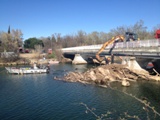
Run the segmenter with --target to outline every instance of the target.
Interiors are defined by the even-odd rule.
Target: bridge
[[[160,39],[152,39],[150,40],[144,40],[128,42],[122,42],[116,43],[115,47],[113,44],[112,44],[106,47],[105,50],[99,55],[102,57],[110,55],[119,56],[126,56],[121,58],[130,59],[130,57],[134,57],[136,58],[136,62],[142,67],[145,68],[149,61],[153,63],[156,70],[160,73]],[[93,64],[93,59],[94,59],[97,52],[99,51],[103,44],[101,44],[97,45],[81,46],[65,48],[61,49],[63,53],[64,56],[70,58],[74,61],[77,61],[74,63],[85,63],[86,60],[86,63],[92,62]]]
[[[122,42],[116,43],[115,47],[113,44],[112,44],[106,47],[105,50],[99,55],[102,56],[110,55],[112,54],[116,56],[131,56],[138,57],[149,58],[160,59],[160,39],[154,39],[150,40],[144,40],[128,42]],[[81,54],[79,55],[85,56],[83,55],[90,57],[95,57],[96,53],[99,51],[103,44],[100,44],[98,45],[82,46],[66,48],[63,48],[62,51],[65,56],[74,56],[76,54]],[[83,58],[86,59],[86,58],[87,57]]]

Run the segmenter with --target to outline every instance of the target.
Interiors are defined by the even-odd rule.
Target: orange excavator
[[[106,47],[111,44],[114,44],[114,47],[116,43],[119,42],[125,42],[123,41],[127,42],[130,41],[134,41],[138,39],[138,38],[137,34],[130,32],[126,32],[125,37],[123,35],[119,35],[114,37],[111,37],[113,38],[109,40],[103,44],[103,45],[100,49],[96,54],[96,59],[100,62],[104,61],[102,60],[104,59],[100,57],[99,54],[103,52]]]
[[[102,52],[103,52],[106,47],[111,44],[115,44],[117,42],[122,41],[120,42],[124,41],[124,36],[120,35],[119,36],[111,37],[113,38],[109,40],[103,44],[101,48],[96,54],[96,58],[100,63],[103,59],[98,55]]]

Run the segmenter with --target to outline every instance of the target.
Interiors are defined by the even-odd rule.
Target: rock
[[[71,59],[63,57],[62,55],[61,57],[61,61],[59,62],[66,63],[71,63],[73,61]]]
[[[122,79],[122,86],[128,87],[129,85],[130,87],[130,83],[124,79],[123,81]]]

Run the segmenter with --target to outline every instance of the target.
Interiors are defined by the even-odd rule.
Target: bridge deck
[[[152,40],[147,40],[137,41],[129,42],[123,43],[125,42],[116,43],[115,47],[113,44],[112,44],[106,47],[104,51],[100,54],[101,56],[113,54],[119,56],[127,56],[125,55],[132,56],[138,56],[145,57],[150,58],[148,57],[155,58],[160,58],[160,39],[156,39]],[[100,45],[81,46],[76,47],[64,48],[62,50],[64,54],[87,54],[92,56],[95,55],[102,46],[102,44],[98,44]]]

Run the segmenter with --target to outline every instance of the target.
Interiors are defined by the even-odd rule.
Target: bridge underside
[[[112,53],[115,57],[117,57],[116,61],[114,62],[118,63],[122,63],[121,62],[120,58],[118,61],[118,57],[120,56],[125,57],[136,57],[136,60],[141,67],[145,69],[146,69],[147,66],[149,62],[152,62],[156,71],[160,73],[160,57],[155,54],[149,55],[148,53],[146,54],[142,53],[144,54],[142,56],[141,53],[138,53],[128,52],[128,54],[124,53],[126,54],[122,53],[118,53],[114,52],[114,54]],[[80,54],[83,59],[87,61],[87,63],[91,64],[95,63],[93,61],[93,59],[96,59],[95,54],[96,53],[90,52],[84,52],[80,53],[77,54]],[[74,52],[70,53],[66,53],[62,54],[65,56],[63,57],[69,58],[73,60],[75,56],[75,54],[76,54],[78,53],[73,53]],[[104,52],[100,54],[100,57],[109,56],[111,56],[111,54],[104,51]]]
[[[111,45],[108,45],[102,53],[100,53],[100,57],[109,56],[112,54],[115,56],[134,57],[136,57],[136,61],[143,67],[149,62],[152,62],[156,68],[157,67],[159,68],[157,69],[160,73],[160,39],[154,39],[152,40],[144,40],[129,42],[122,42],[116,43],[116,45],[115,46]],[[80,46],[68,48],[63,48],[62,50],[64,54],[64,58],[65,57],[69,58],[73,60],[75,55],[76,54],[80,54],[88,63],[92,63],[94,58],[95,58],[96,53],[101,49],[103,45],[102,44],[100,45]]]

